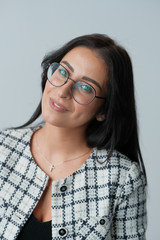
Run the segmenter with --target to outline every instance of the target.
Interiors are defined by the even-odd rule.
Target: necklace
[[[51,163],[43,154],[41,151],[37,141],[37,135],[35,138],[35,141],[37,149],[41,155],[41,156],[45,161],[49,163],[49,166],[50,172],[54,171],[52,170],[56,168],[54,167],[56,167],[63,164],[64,163],[75,160],[81,158],[86,155],[90,152],[92,151],[90,150],[83,154],[75,158],[70,159],[63,161],[62,161],[58,163],[54,163],[56,164]]]

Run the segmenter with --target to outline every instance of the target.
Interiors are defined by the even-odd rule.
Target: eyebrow
[[[101,91],[102,89],[102,88],[98,82],[93,79],[86,76],[83,76],[82,79],[85,80],[86,80],[92,83],[97,86]],[[62,61],[62,63],[63,63],[73,72],[74,72],[74,68],[66,61]]]
[[[86,80],[92,83],[97,86],[101,91],[102,89],[98,82],[86,76],[83,76],[82,79],[85,80]]]
[[[66,61],[62,61],[62,63],[63,63],[73,72],[74,72],[74,68]]]

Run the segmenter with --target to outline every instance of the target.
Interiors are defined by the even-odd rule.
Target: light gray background
[[[140,142],[148,176],[148,223],[147,240],[159,239],[159,220],[158,216],[160,213],[159,201],[160,197],[159,178],[160,174],[159,145],[158,143],[160,138],[159,130],[160,116],[159,106],[160,74],[160,29],[160,1],[152,0],[98,0],[83,0],[79,1],[71,0],[64,1],[46,0],[25,0],[27,1],[19,0],[0,0],[0,114],[0,129],[6,127],[17,126],[25,122],[31,115],[39,102],[41,90],[40,89],[41,61],[45,53],[59,47],[64,43],[74,37],[85,34],[98,32],[107,34],[116,40],[127,49],[132,59],[134,72],[137,106],[137,112],[139,121],[140,133]]]

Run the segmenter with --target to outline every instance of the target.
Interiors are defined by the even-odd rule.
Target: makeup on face
[[[57,101],[50,97],[49,100],[49,104],[52,109],[58,112],[67,112],[68,111],[66,107],[65,106],[61,104]]]

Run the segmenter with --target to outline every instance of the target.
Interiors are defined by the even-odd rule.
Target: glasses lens
[[[76,101],[81,104],[85,104],[83,105],[90,103],[95,97],[95,91],[93,87],[85,82],[81,81],[76,82],[73,86],[73,90],[72,88],[73,94],[73,96],[75,100]]]
[[[61,86],[67,81],[68,77],[68,73],[66,69],[58,63],[54,63],[52,64],[51,64],[49,68],[48,67],[47,76],[49,81],[55,86]]]

